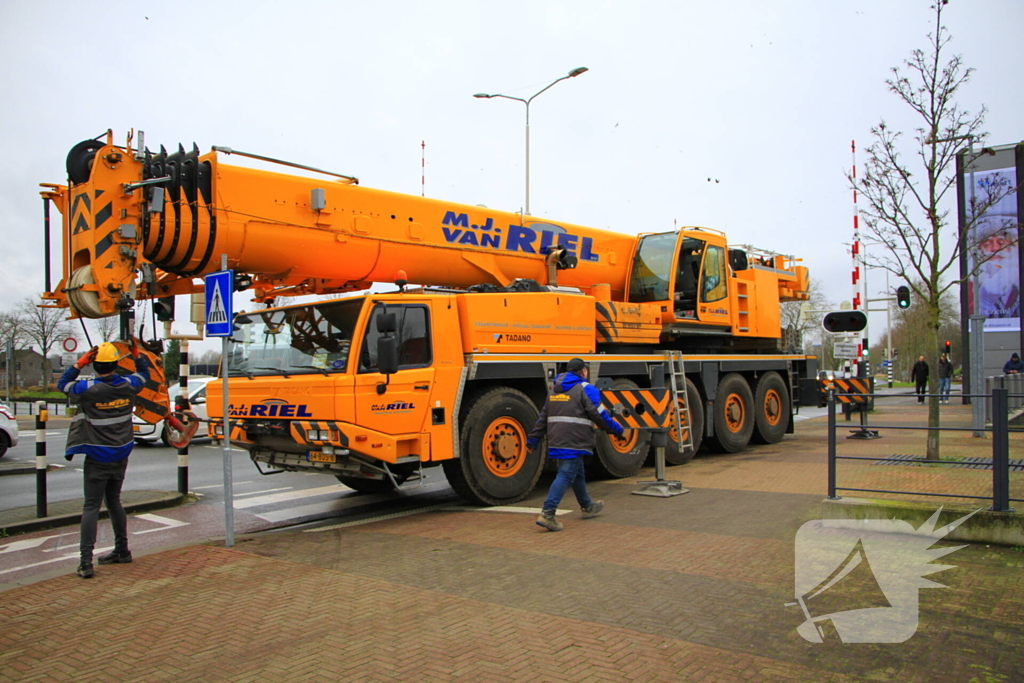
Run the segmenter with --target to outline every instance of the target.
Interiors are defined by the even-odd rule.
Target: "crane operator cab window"
[[[386,312],[396,314],[398,344],[399,370],[429,366],[432,362],[432,350],[430,342],[429,313],[427,307],[418,305],[388,305],[385,312],[385,305],[377,305],[370,316],[362,344],[359,366],[359,373],[377,372],[377,341],[380,334],[377,330],[376,318]]]
[[[717,246],[710,246],[706,250],[702,275],[700,302],[707,303],[720,301],[728,297],[728,277],[726,253],[724,248]]]
[[[670,297],[669,285],[676,242],[676,233],[662,233],[642,237],[634,261],[630,279],[629,301],[635,303],[667,301]]]
[[[674,298],[674,307],[677,318],[684,318],[695,319],[701,261],[704,249],[704,242],[687,236],[683,241],[677,263]]]

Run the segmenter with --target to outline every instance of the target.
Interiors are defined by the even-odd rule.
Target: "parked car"
[[[4,404],[0,403],[0,458],[4,455],[9,448],[17,445],[19,441],[19,429],[13,411]]]
[[[187,392],[191,406],[191,410],[197,417],[205,419],[207,415],[206,400],[206,385],[216,378],[209,376],[193,376],[188,379]],[[133,429],[136,442],[142,444],[155,444],[159,439],[165,446],[170,446],[166,433],[166,423],[162,421],[155,425],[147,423],[133,415]],[[179,390],[176,386],[170,388],[172,408]]]

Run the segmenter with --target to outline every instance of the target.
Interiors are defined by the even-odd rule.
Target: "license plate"
[[[333,454],[326,454],[322,452],[308,452],[308,460],[312,462],[335,463],[337,457]]]

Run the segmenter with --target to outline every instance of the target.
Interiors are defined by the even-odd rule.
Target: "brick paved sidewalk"
[[[734,456],[707,457],[668,472],[693,490],[670,500],[629,495],[635,480],[594,483],[591,491],[608,504],[604,515],[584,522],[577,511],[563,517],[567,530],[549,534],[533,524],[533,515],[484,511],[440,511],[339,529],[281,532],[239,538],[235,549],[203,544],[138,558],[131,565],[98,567],[96,578],[85,581],[69,575],[5,591],[0,602],[0,681],[572,681],[851,681],[950,682],[1022,680],[1024,654],[1024,554],[1012,548],[968,546],[943,560],[954,567],[930,577],[948,588],[920,590],[920,629],[907,643],[883,645],[810,644],[795,633],[804,616],[792,603],[794,536],[800,525],[819,516],[824,484],[823,431],[816,420],[800,423],[800,436]],[[545,493],[538,490],[522,506],[538,506]],[[872,441],[878,454],[891,449]]]

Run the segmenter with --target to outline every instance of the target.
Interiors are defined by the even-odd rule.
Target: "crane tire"
[[[460,458],[443,462],[445,475],[454,490],[462,497],[473,503],[487,506],[512,504],[525,498],[533,489],[542,472],[544,460],[541,448],[527,449],[527,438],[538,417],[538,409],[523,392],[507,387],[499,387],[480,394],[473,399],[461,422],[460,439]]]
[[[755,428],[751,438],[754,443],[768,444],[776,443],[782,439],[789,427],[790,415],[790,406],[789,397],[786,385],[781,376],[775,370],[762,374],[758,382],[754,403]]]
[[[696,386],[691,380],[687,379],[685,383],[686,400],[690,416],[690,422],[689,429],[692,442],[691,448],[680,450],[678,434],[673,419],[670,423],[671,425],[665,455],[666,463],[672,465],[684,465],[691,461],[700,447],[702,442],[704,426],[704,417],[702,400]],[[685,431],[688,425],[683,425]]]
[[[596,435],[596,452],[592,470],[598,478],[624,478],[634,475],[642,466],[647,457],[651,439],[651,432],[644,430],[626,429],[622,437],[615,437],[603,431]],[[635,390],[640,387],[631,380],[624,378],[616,378],[613,383],[612,390]]]
[[[751,390],[745,379],[739,373],[729,373],[723,377],[719,383],[713,408],[714,434],[709,441],[712,448],[723,453],[735,453],[743,450],[750,440],[754,427],[754,402]]]

